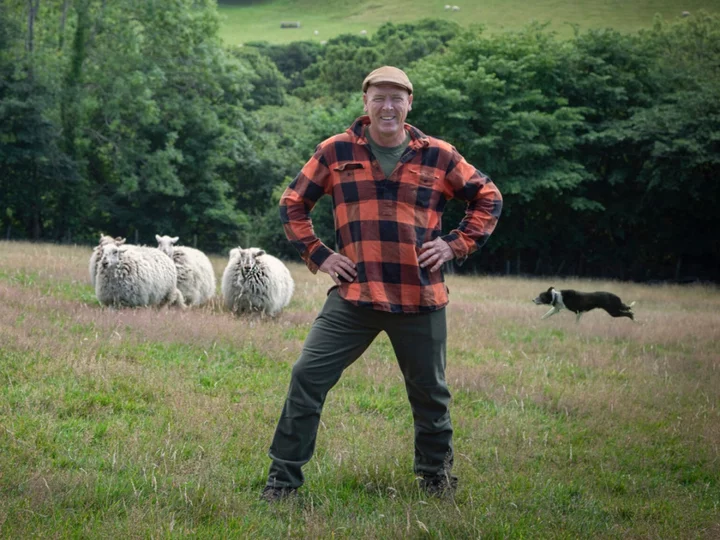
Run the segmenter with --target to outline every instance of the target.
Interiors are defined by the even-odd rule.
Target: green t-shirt
[[[382,146],[375,142],[371,137],[368,128],[366,131],[366,135],[373,154],[378,161],[386,178],[390,176],[398,162],[404,151],[407,147],[410,141],[410,136],[407,132],[404,142],[397,146],[393,147],[388,147]]]

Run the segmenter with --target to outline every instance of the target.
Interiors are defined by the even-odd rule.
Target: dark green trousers
[[[388,335],[404,378],[415,426],[415,448],[414,471],[420,475],[433,475],[450,470],[453,462],[452,429],[448,407],[451,397],[445,381],[447,331],[445,309],[423,314],[394,314],[355,306],[339,297],[337,290],[332,289],[306,340],[301,355],[293,367],[289,389],[269,453],[272,462],[267,485],[278,487],[299,487],[305,481],[301,469],[311,458],[314,451],[321,412],[328,392],[338,381],[343,371],[359,358],[381,331],[385,331]]]

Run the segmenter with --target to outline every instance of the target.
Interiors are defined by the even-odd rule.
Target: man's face
[[[405,89],[392,85],[381,84],[368,87],[367,92],[363,95],[364,109],[370,118],[371,124],[371,131],[374,138],[380,138],[379,142],[401,137],[404,139],[404,123],[411,106],[413,97]]]

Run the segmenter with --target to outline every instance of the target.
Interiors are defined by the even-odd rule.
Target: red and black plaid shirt
[[[452,145],[424,134],[409,124],[404,125],[412,139],[392,174],[386,178],[371,151],[365,133],[370,120],[365,116],[357,119],[349,129],[322,142],[298,175],[285,191],[280,202],[280,214],[287,237],[299,251],[313,274],[333,252],[315,235],[309,213],[320,197],[328,193],[333,198],[337,250],[356,264],[357,278],[352,282],[342,284],[339,295],[353,304],[390,312],[407,313],[427,312],[440,309],[449,302],[442,271],[431,273],[417,264],[421,245],[440,236],[449,244],[457,259],[462,260],[483,245],[495,228],[502,209],[502,197],[494,183],[465,160]],[[453,198],[468,201],[466,215],[457,228],[441,236],[441,219],[447,201]]]

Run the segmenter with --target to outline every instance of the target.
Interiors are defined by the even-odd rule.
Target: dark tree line
[[[218,17],[212,1],[182,0],[173,3],[129,0],[0,0],[0,221],[3,237],[92,244],[101,232],[150,243],[155,233],[175,235],[208,251],[223,252],[237,244],[261,246],[281,256],[297,257],[283,236],[275,206],[281,192],[323,138],[345,129],[363,111],[358,87],[368,70],[385,63],[402,66],[414,81],[416,98],[409,120],[425,132],[452,142],[467,159],[494,179],[505,195],[505,210],[497,230],[481,255],[470,258],[460,271],[563,274],[631,279],[720,279],[720,222],[717,218],[720,155],[720,18],[701,14],[633,34],[623,34],[609,30],[582,32],[562,40],[538,24],[519,32],[488,36],[481,27],[464,30],[453,23],[425,20],[412,24],[385,24],[373,37],[342,35],[322,46],[308,41],[284,45],[253,43],[240,48],[226,48],[218,38]],[[316,230],[328,243],[333,237],[329,201],[322,201],[313,214]],[[446,228],[459,221],[465,208],[452,204],[445,213]]]

